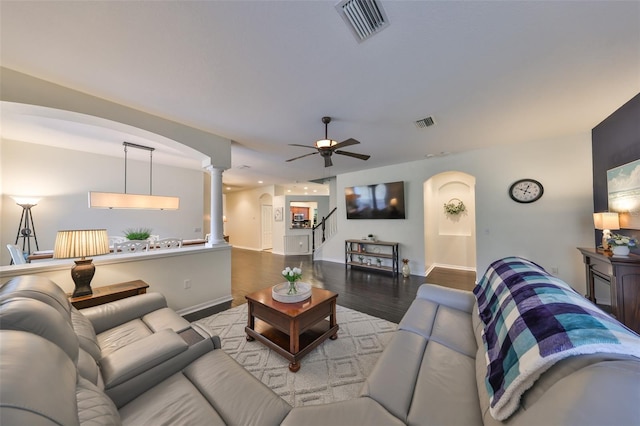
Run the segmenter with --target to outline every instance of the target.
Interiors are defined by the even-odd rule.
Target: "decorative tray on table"
[[[311,284],[302,282],[296,282],[297,293],[293,294],[288,294],[289,288],[289,282],[278,284],[272,287],[272,296],[274,300],[284,303],[297,303],[307,299],[311,296]]]

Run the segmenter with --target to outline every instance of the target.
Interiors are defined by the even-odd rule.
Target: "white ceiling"
[[[415,160],[444,152],[456,153],[494,145],[521,143],[588,131],[640,91],[640,2],[586,1],[382,1],[391,25],[372,38],[359,44],[334,7],[335,1],[0,1],[0,58],[2,66],[232,139],[232,168],[223,174],[224,184],[237,188],[291,182],[303,182],[361,169]],[[39,114],[11,114],[2,109],[2,137],[45,144],[63,141],[75,148],[111,143],[114,155],[122,155],[122,138],[135,137],[154,145],[153,135],[127,135],[102,127],[89,128],[70,119],[38,120]],[[312,151],[287,144],[311,144],[325,135],[321,116],[333,116],[328,137],[339,141],[352,137],[362,142],[345,150],[372,155],[369,161],[333,155],[334,166],[327,169],[318,154],[286,164],[286,160]],[[183,167],[200,167],[190,156],[159,148],[159,161],[175,161]],[[418,130],[414,121],[433,115],[437,125]]]

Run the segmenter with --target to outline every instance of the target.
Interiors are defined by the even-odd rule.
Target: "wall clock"
[[[515,201],[521,203],[531,203],[536,201],[542,197],[544,189],[541,183],[533,179],[527,179],[520,179],[512,184],[509,190],[510,197]]]

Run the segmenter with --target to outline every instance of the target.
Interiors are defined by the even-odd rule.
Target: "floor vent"
[[[419,120],[418,119],[415,123],[417,127],[422,129],[423,128],[429,127],[435,124],[433,117],[426,117],[426,118]]]
[[[364,41],[388,26],[389,22],[385,12],[378,0],[343,0],[335,6],[339,13],[350,28],[359,42]]]

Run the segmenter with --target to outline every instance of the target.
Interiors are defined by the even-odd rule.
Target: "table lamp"
[[[94,229],[90,230],[68,230],[58,231],[56,238],[53,257],[61,259],[80,257],[80,260],[75,260],[75,265],[70,272],[75,285],[75,289],[72,295],[74,297],[89,295],[93,294],[90,284],[95,272],[95,268],[91,258],[86,259],[87,256],[93,256],[106,254],[110,252],[107,233],[106,229]]]
[[[611,238],[611,230],[616,230],[620,229],[619,224],[619,218],[618,213],[612,212],[603,212],[599,213],[594,213],[593,215],[595,228],[603,231],[602,242],[603,250],[607,251],[610,250],[608,239]]]

